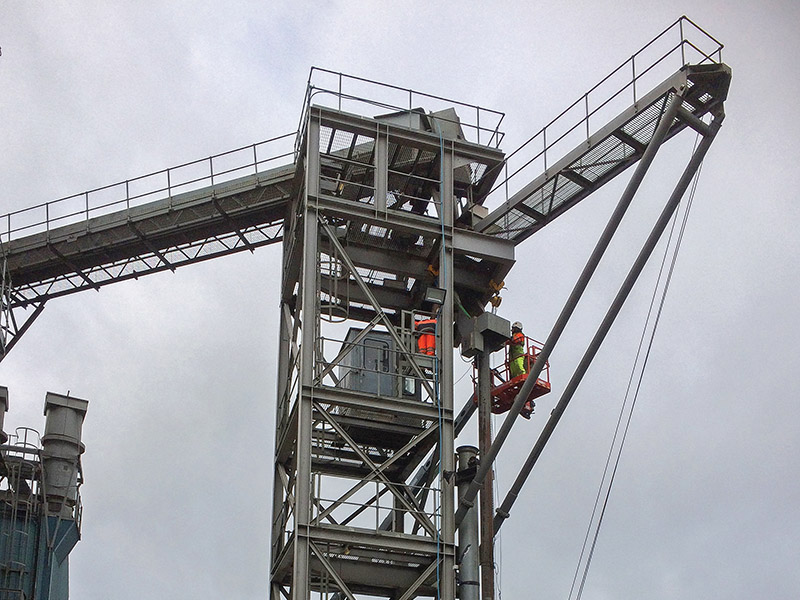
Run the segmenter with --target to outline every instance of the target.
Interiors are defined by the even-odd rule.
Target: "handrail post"
[[[543,139],[543,153],[544,167],[544,171],[547,172],[548,165],[547,164],[547,150],[546,131],[547,127],[546,126],[542,129]]]
[[[589,111],[588,92],[584,94],[585,115],[586,127],[586,135],[588,141],[590,137]]]
[[[254,168],[254,174],[258,174],[258,168],[257,149],[257,145],[254,143],[252,146],[253,150]]]
[[[634,106],[637,102],[636,83],[637,78],[635,67],[635,55],[631,56],[632,74],[632,78],[633,98]]]
[[[681,58],[682,66],[686,65],[685,52],[685,44],[684,46],[685,38],[683,28],[683,16],[679,21],[679,27],[681,42],[680,40],[681,54]]]

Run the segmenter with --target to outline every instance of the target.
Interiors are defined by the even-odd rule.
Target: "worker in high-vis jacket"
[[[509,341],[508,360],[509,378],[511,379],[527,373],[528,369],[526,351],[526,339],[522,331],[523,327],[521,322],[517,321],[512,324],[512,336]],[[520,410],[520,415],[526,419],[530,419],[535,407],[535,403],[533,399],[529,398]]]
[[[418,341],[418,352],[423,354],[432,356],[435,355],[436,345],[435,335],[436,329],[436,319],[431,317],[423,320],[416,321],[415,326],[419,334]]]
[[[509,375],[512,379],[527,372],[525,361],[526,357],[525,341],[525,337],[522,331],[523,327],[521,322],[517,321],[512,324],[512,336],[508,343],[509,344],[508,357],[508,363]]]

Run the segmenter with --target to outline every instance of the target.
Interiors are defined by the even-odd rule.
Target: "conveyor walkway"
[[[296,186],[294,163],[264,170],[265,166],[293,160],[293,151],[281,153],[273,149],[295,136],[291,133],[262,143],[83,194],[0,216],[0,361],[5,356],[50,299],[86,289],[97,289],[105,285],[281,241],[286,210]],[[589,119],[596,123],[604,112],[590,111],[563,134],[552,136],[562,119],[555,119],[509,157],[541,147],[522,167],[476,199],[490,205],[507,190],[520,187],[471,228],[478,234],[488,234],[518,244],[641,159],[671,97],[681,95],[683,104],[669,130],[668,139],[688,127],[707,133],[706,115],[721,114],[731,78],[730,68],[718,61],[721,44],[708,53],[700,52],[699,64],[687,65],[686,48],[697,49],[681,32],[681,42],[668,53],[679,52],[683,66],[643,96],[636,96],[637,74],[624,87],[634,89],[634,103],[590,136]],[[332,164],[325,166],[324,180],[343,194],[363,189],[364,167],[355,159],[358,149],[354,137],[346,158],[339,152],[330,153]],[[565,140],[584,128],[589,136],[551,165],[547,156],[561,151]],[[216,166],[244,152],[251,157],[226,170]],[[166,181],[137,194],[133,188],[145,184],[151,177]],[[491,167],[481,180],[496,181],[503,163]],[[664,56],[642,71],[663,70]],[[207,163],[209,173],[196,177],[190,173]],[[531,168],[541,162],[544,168],[540,175],[532,177]],[[406,159],[396,153],[387,158],[391,165]],[[471,223],[460,223],[465,236]],[[401,192],[415,198],[420,190]],[[426,162],[417,160],[413,168],[423,168]],[[334,172],[330,167],[341,163],[342,168]],[[399,170],[395,177],[410,177]],[[247,168],[250,174],[239,176]]]
[[[667,140],[689,126],[704,134],[707,127],[701,118],[721,108],[727,96],[731,75],[730,69],[724,64],[705,64],[685,67],[664,81],[597,132],[578,144],[574,149],[514,194],[476,225],[478,231],[489,233],[520,243],[629,167],[639,161],[647,148],[670,98],[677,93],[684,96],[683,104],[667,135]],[[549,147],[545,145],[544,149],[530,160],[544,158]],[[535,136],[545,138],[546,128]],[[577,122],[573,129],[583,127],[583,122]],[[505,185],[505,180],[496,187]]]

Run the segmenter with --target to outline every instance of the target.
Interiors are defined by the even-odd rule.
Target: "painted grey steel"
[[[89,201],[107,190],[96,190],[31,209],[45,212],[36,232],[16,225],[18,213],[3,216],[0,324],[0,359],[8,353],[51,298],[283,240],[271,581],[271,597],[301,600],[331,592],[338,598],[367,594],[405,600],[421,595],[455,598],[456,530],[481,487],[492,484],[486,477],[533,383],[537,378],[659,145],[688,126],[711,138],[704,116],[718,113],[726,96],[731,71],[707,53],[699,65],[685,66],[642,97],[633,78],[634,105],[591,134],[587,107],[585,142],[554,164],[547,163],[547,127],[543,129],[545,172],[488,215],[483,207],[506,163],[502,151],[480,143],[481,126],[462,123],[452,108],[426,114],[410,105],[394,115],[362,116],[342,110],[342,104],[359,99],[339,93],[336,109],[312,104],[313,96],[331,92],[310,87],[290,165],[264,172],[254,144],[244,178],[214,171],[214,157],[208,159],[208,185],[203,178],[176,185],[174,169],[161,172],[166,184],[144,194],[133,194],[126,180],[121,200],[98,205]],[[471,398],[454,418],[452,349],[455,339],[454,321],[463,314],[479,315],[514,262],[514,246],[637,161],[637,170],[493,444],[481,436],[481,467],[454,510],[454,438],[477,407]],[[364,337],[383,327],[391,340],[389,370],[415,380],[419,398],[383,397],[383,384],[343,387],[346,351],[327,353],[323,322],[342,315],[364,327]],[[413,314],[436,311],[436,356],[419,355],[413,345]],[[45,436],[54,456],[81,451],[79,438],[52,430]],[[483,374],[478,394],[483,434],[488,431],[488,377]],[[74,509],[70,483],[54,480],[43,484]],[[483,542],[492,543],[491,508],[484,510]],[[76,200],[79,208],[64,219],[49,212]],[[430,288],[442,289],[444,302],[435,306],[425,299]],[[484,600],[492,598],[494,584],[484,577]],[[322,490],[332,477],[338,484],[328,497]],[[384,435],[387,420],[397,420],[392,436]],[[484,553],[484,575],[489,575],[492,559]],[[364,526],[364,515],[374,513],[374,525]],[[489,143],[503,136],[494,126]],[[53,401],[48,410],[59,413],[62,406]],[[487,352],[483,339],[472,351]],[[684,57],[683,19],[679,54]],[[354,410],[387,418],[365,418]],[[436,513],[426,508],[436,496]],[[463,139],[477,131],[478,142]]]
[[[456,141],[451,140],[442,141],[440,197],[442,225],[442,237],[440,247],[440,265],[439,286],[446,290],[446,298],[439,311],[439,343],[437,353],[440,362],[439,403],[441,410],[438,425],[440,433],[440,457],[443,474],[455,472],[454,433],[453,425],[454,409],[453,388],[454,384],[453,346],[454,322],[454,298],[456,291],[454,284],[454,249],[453,245],[454,215],[453,178]],[[446,544],[455,544],[454,499],[454,482],[443,475],[440,479],[441,493],[441,539]],[[455,564],[455,553],[446,553],[441,557],[442,567],[439,589],[440,596],[444,598],[455,598],[456,593],[454,576]]]
[[[44,413],[46,418],[45,433],[42,437],[42,460],[43,478],[49,506],[48,511],[67,518],[73,513],[77,500],[77,486],[80,455],[86,450],[81,440],[82,427],[89,401],[54,393],[48,391],[45,402]]]
[[[642,181],[661,144],[665,139],[682,100],[677,94],[672,96],[663,114],[648,146],[609,220],[541,350],[525,382],[496,435],[492,445],[482,459],[481,465],[467,492],[460,500],[460,505],[456,514],[456,526],[458,526],[480,490],[483,480],[491,470],[494,462],[512,427],[527,397],[530,393],[577,305]]]
[[[260,159],[258,153],[289,136],[280,136],[266,142],[41,205],[0,217],[3,266],[3,284],[0,290],[0,361],[39,315],[48,299],[164,270],[273,243],[282,239],[286,206],[299,184],[295,164],[264,171],[263,166],[292,155],[273,151],[269,159]],[[697,27],[719,47],[703,59],[712,63],[684,67],[647,95],[636,98],[634,105],[556,164],[475,225],[476,230],[505,237],[517,244],[640,159],[648,143],[649,127],[646,116],[668,90],[683,81],[691,84],[690,107],[681,110],[668,138],[689,126],[703,131],[701,117],[724,101],[731,70],[712,59],[722,46]],[[465,151],[489,166],[475,192],[481,198],[490,193],[500,170],[496,150],[458,139],[448,139],[458,154]],[[362,126],[361,132],[375,133],[379,152],[376,191],[387,190],[394,176],[385,177],[384,165],[391,171],[398,165],[385,159],[384,150],[391,145],[380,125]],[[253,151],[250,158],[234,168],[215,173],[214,159]],[[375,208],[343,202],[337,216],[346,219],[355,211],[365,220],[375,215]],[[206,175],[186,181],[177,181],[181,169],[202,164],[209,170]],[[472,166],[461,158],[454,166],[454,182],[463,187],[468,177],[459,175],[465,168],[471,173]],[[417,143],[436,148],[429,131],[406,129],[407,135],[417,134]],[[459,218],[471,227],[482,206],[475,204]],[[339,121],[348,127],[355,127],[359,117],[339,113]],[[388,217],[386,201],[380,193],[376,204],[382,218]],[[137,193],[133,188],[153,178],[164,181]],[[615,140],[622,157],[612,156],[606,148],[608,140]],[[549,190],[536,204],[529,201],[537,191]],[[233,179],[233,174],[252,169],[255,174]],[[331,215],[335,214],[337,199],[329,197]],[[601,176],[587,172],[603,164]],[[436,117],[432,123],[448,123],[447,119]],[[108,193],[115,193],[111,201],[103,200]],[[491,130],[491,139],[498,139],[497,131]],[[423,218],[413,226],[425,227]],[[680,48],[688,42],[682,36]],[[341,152],[331,154],[343,160]],[[197,190],[207,181],[211,185]]]
[[[491,297],[490,279],[505,276],[513,263],[513,243],[472,232],[462,235],[456,224],[455,191],[475,197],[478,188],[488,189],[485,179],[470,183],[455,180],[458,169],[488,160],[491,167],[503,161],[501,152],[429,132],[408,130],[363,117],[313,107],[309,110],[302,148],[301,186],[287,214],[282,291],[281,352],[276,457],[271,580],[273,596],[307,598],[316,593],[334,593],[339,598],[362,594],[408,598],[426,594],[455,598],[454,453],[453,371],[452,362],[454,303],[458,299],[474,309]],[[410,311],[420,311],[436,319],[436,356],[419,355]],[[365,325],[351,331],[329,351],[327,307],[336,307],[332,315]],[[431,453],[442,461],[438,468],[427,471],[423,482],[418,479],[422,463]],[[414,395],[405,394],[403,385],[382,385],[386,381],[414,380]],[[429,288],[441,289],[440,305],[425,301]],[[407,155],[418,152],[419,161],[400,163],[401,146]],[[406,179],[414,179],[416,188],[403,204]],[[376,377],[352,376],[358,369],[375,372]],[[374,529],[367,530],[365,517],[375,513]],[[386,187],[387,203],[375,197]],[[399,168],[409,169],[403,177],[396,175]]]
[[[285,211],[294,180],[293,164],[109,213],[99,209],[100,215],[67,225],[60,225],[60,220],[45,223],[47,230],[1,243],[0,252],[3,263],[3,288],[0,294],[2,313],[0,317],[0,361],[5,356],[40,314],[48,300],[88,289],[98,290],[103,286],[230,254],[264,246],[281,241]]]
[[[397,350],[388,332],[372,331],[363,337],[358,343],[351,346],[351,351],[347,353],[340,363],[339,368],[339,378],[343,388],[383,396],[399,396],[398,382],[399,378],[397,368]],[[346,337],[343,345],[350,345],[359,332],[356,328],[351,328]]]
[[[693,111],[680,109],[665,138],[672,138],[688,126],[703,132],[702,118],[714,110],[726,99],[730,70],[726,65],[691,65],[677,72],[548,168],[539,176],[525,185],[502,205],[476,225],[478,231],[492,231],[518,244],[638,161],[650,142],[651,130],[647,121],[642,121],[640,117],[656,109],[677,89],[683,90],[685,100]],[[711,99],[703,104],[697,99],[708,93]],[[708,84],[709,77],[717,80]]]
[[[494,534],[492,517],[494,513],[494,469],[484,480],[479,496],[480,532],[480,552],[481,596],[482,600],[495,600],[494,564]],[[475,360],[477,373],[478,429],[480,457],[487,454],[492,444],[492,412],[490,356],[492,349],[498,349],[495,344],[486,341],[490,336],[491,329],[484,327],[481,335],[484,339],[485,350],[476,355]],[[505,321],[502,327],[504,333],[509,322]]]
[[[480,596],[480,574],[479,529],[478,508],[474,506],[468,511],[459,531],[458,540],[458,597],[462,600],[478,600]],[[457,448],[458,468],[456,475],[459,482],[458,486],[459,494],[464,493],[471,477],[465,477],[466,473],[474,472],[478,456],[478,448],[471,446],[462,446]]]
[[[152,271],[172,270],[177,266],[193,261],[189,252],[184,257],[177,249],[213,236],[232,236],[238,240],[237,250],[251,250],[263,242],[239,237],[250,228],[282,221],[294,174],[294,165],[283,167],[184,193],[13,240],[3,244],[3,253],[7,258],[9,275],[15,287],[23,289],[27,301],[50,298],[132,276],[124,272],[116,274],[114,265],[123,259],[137,259],[137,277]],[[69,284],[66,279],[83,275],[82,283]],[[145,265],[140,262],[149,256],[156,258]],[[103,276],[101,267],[112,272]]]
[[[647,239],[578,365],[517,477],[498,510],[495,519],[495,534],[508,517],[512,506],[543,449],[561,418],[577,388],[645,265],[656,246],[692,180],[700,166],[724,119],[724,114],[719,114],[708,127],[707,133],[697,147]]]

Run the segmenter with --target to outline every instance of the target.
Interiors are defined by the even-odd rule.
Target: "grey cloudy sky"
[[[800,8],[792,1],[600,2],[319,3],[299,6],[293,2],[5,2],[0,5],[0,214],[289,132],[296,127],[309,69],[313,64],[506,111],[507,151],[536,130],[683,13],[726,44],[723,57],[734,73],[725,124],[706,162],[583,598],[797,598],[800,593],[800,431],[797,384],[800,319],[795,299],[800,275],[796,173],[800,136],[794,106],[799,95]],[[276,246],[53,301],[0,367],[0,383],[11,390],[8,426],[40,426],[45,391],[67,392],[91,401],[85,427],[84,537],[70,558],[73,599],[226,597],[247,599],[266,597],[280,252]],[[502,535],[502,595],[506,598],[567,598],[657,269],[648,268],[528,483]],[[692,147],[691,134],[670,142],[648,177],[623,231],[551,361],[554,393],[542,400],[533,421],[517,425],[497,467],[501,491],[506,489],[557,397]],[[544,339],[624,185],[625,175],[520,246],[501,313],[525,321],[527,333]]]

